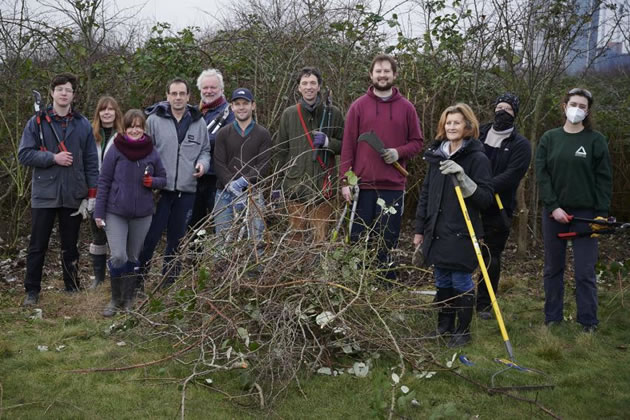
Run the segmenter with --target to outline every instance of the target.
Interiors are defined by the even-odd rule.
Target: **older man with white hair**
[[[197,86],[200,92],[201,100],[199,107],[202,113],[208,129],[211,152],[211,164],[206,174],[198,180],[196,195],[192,216],[190,222],[191,227],[197,226],[212,210],[214,206],[217,180],[214,168],[214,148],[216,136],[219,129],[231,123],[234,119],[234,115],[224,95],[224,82],[222,73],[218,69],[211,68],[202,71],[197,80]]]

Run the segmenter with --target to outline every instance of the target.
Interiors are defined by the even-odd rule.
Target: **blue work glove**
[[[313,134],[313,144],[314,148],[324,148],[328,147],[329,141],[328,137],[323,133],[318,131],[314,131]]]
[[[383,152],[381,156],[384,160],[386,164],[392,164],[397,161],[398,161],[399,157],[399,155],[396,149],[394,148],[388,148],[383,150]]]
[[[249,184],[249,183],[245,178],[241,176],[241,177],[229,183],[226,189],[231,193],[236,196],[237,196],[241,195],[243,191]]]

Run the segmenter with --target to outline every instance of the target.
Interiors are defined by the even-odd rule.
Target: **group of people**
[[[199,108],[189,104],[190,88],[186,79],[173,79],[166,85],[166,100],[143,110],[131,109],[123,115],[114,97],[101,97],[91,124],[72,107],[78,80],[71,74],[57,75],[50,84],[51,106],[28,121],[18,151],[21,164],[33,167],[32,196],[32,233],[27,258],[25,306],[38,303],[44,258],[56,216],[59,220],[63,276],[66,292],[79,291],[77,242],[82,216],[90,220],[93,235],[90,246],[96,287],[104,281],[106,265],[112,281],[112,300],[103,313],[106,317],[130,308],[164,229],[167,233],[163,269],[164,287],[175,281],[180,269],[176,253],[185,232],[212,215],[217,233],[227,241],[234,216],[252,201],[258,210],[252,213],[252,239],[262,243],[264,196],[260,187],[272,170],[280,175],[281,189],[288,213],[289,240],[303,242],[310,231],[313,243],[324,242],[334,221],[336,186],[340,184],[342,197],[354,210],[350,239],[355,242],[368,235],[378,249],[376,260],[388,286],[395,284],[397,270],[391,254],[398,244],[404,206],[407,162],[422,151],[424,139],[415,107],[394,86],[398,71],[396,60],[385,53],[373,58],[369,71],[371,87],[349,107],[346,117],[332,104],[330,92],[322,93],[323,77],[316,67],[304,67],[295,78],[299,100],[283,112],[275,137],[254,119],[255,99],[249,88],[236,88],[227,102],[222,74],[216,69],[203,70],[196,83],[202,97]],[[519,98],[506,92],[495,100],[493,121],[481,127],[471,108],[462,102],[446,108],[440,117],[435,141],[428,145],[423,157],[428,164],[416,212],[414,245],[422,250],[425,264],[433,266],[439,310],[437,328],[425,337],[449,336],[449,346],[457,347],[470,342],[470,325],[475,307],[480,318],[491,319],[491,298],[484,282],[479,280],[476,295],[473,274],[479,265],[454,186],[459,187],[477,237],[484,239],[483,255],[493,290],[498,287],[502,253],[509,235],[518,185],[529,169],[532,153],[531,143],[516,130],[515,121],[519,111]],[[545,244],[545,323],[562,321],[566,241],[556,237],[559,233],[586,227],[572,224],[572,215],[589,218],[606,217],[611,197],[611,167],[605,137],[592,129],[593,97],[586,89],[571,89],[563,99],[564,126],[544,133],[536,152],[536,175],[545,209],[542,219]],[[597,294],[594,268],[597,256],[597,238],[583,237],[574,240],[578,313],[577,321],[589,332],[597,327]],[[161,192],[155,206],[153,190]],[[357,186],[350,178],[352,172],[359,179]]]

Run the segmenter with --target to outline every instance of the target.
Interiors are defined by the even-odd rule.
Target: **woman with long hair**
[[[413,241],[414,247],[422,247],[425,264],[433,266],[437,291],[435,300],[440,309],[437,329],[424,338],[435,338],[445,335],[452,335],[448,343],[449,348],[463,346],[471,340],[469,327],[472,319],[474,300],[474,286],[472,275],[478,263],[465,220],[457,198],[454,185],[459,184],[477,237],[483,237],[481,212],[493,202],[493,189],[491,185],[491,166],[479,139],[479,123],[471,108],[467,104],[459,103],[445,109],[439,121],[436,141],[430,144],[424,155],[428,168],[421,190],[416,216],[415,234]]]
[[[105,155],[113,143],[114,139],[118,133],[122,133],[122,112],[116,100],[110,96],[101,96],[98,101],[92,121],[92,128],[97,147],[99,172]],[[93,265],[94,279],[90,287],[92,289],[103,283],[105,278],[105,274],[107,250],[107,239],[103,229],[98,229],[93,219],[90,217],[90,227],[92,238],[89,249]]]
[[[151,139],[145,132],[146,120],[143,111],[136,109],[128,110],[123,119],[124,134],[118,134],[114,140],[113,145],[105,157],[99,179],[94,219],[97,226],[105,229],[111,254],[108,264],[110,270],[112,297],[111,301],[102,314],[107,317],[113,316],[119,308],[129,310],[132,306],[137,280],[138,257],[151,223],[154,207],[152,188],[163,188],[166,184],[166,172]]]
[[[545,257],[544,261],[545,325],[560,323],[563,319],[564,287],[564,274],[566,263],[566,240],[558,238],[559,233],[597,230],[600,225],[589,226],[584,223],[571,223],[572,216],[591,219],[596,218],[604,219],[608,214],[612,192],[612,172],[606,137],[592,128],[594,99],[590,91],[580,88],[573,88],[564,96],[562,106],[564,121],[563,126],[545,132],[539,141],[536,153],[536,175],[541,199],[544,206],[542,217]],[[598,252],[597,237],[581,236],[573,240],[573,249],[577,310],[577,321],[587,333],[595,331],[598,325],[597,310],[597,289],[595,268]]]

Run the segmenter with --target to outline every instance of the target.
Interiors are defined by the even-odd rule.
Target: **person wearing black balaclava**
[[[485,152],[491,162],[492,172],[492,183],[495,193],[495,201],[493,205],[482,213],[485,246],[482,250],[493,289],[496,294],[500,276],[501,264],[501,256],[509,235],[513,211],[516,207],[516,192],[520,182],[528,170],[532,155],[531,146],[529,140],[520,134],[515,127],[515,120],[519,110],[519,98],[511,93],[505,93],[496,98],[494,121],[480,127],[480,140],[484,145]],[[486,320],[491,319],[491,300],[483,278],[480,276],[478,281],[476,306],[479,317]],[[501,216],[496,197],[497,193],[506,212],[507,218]]]

